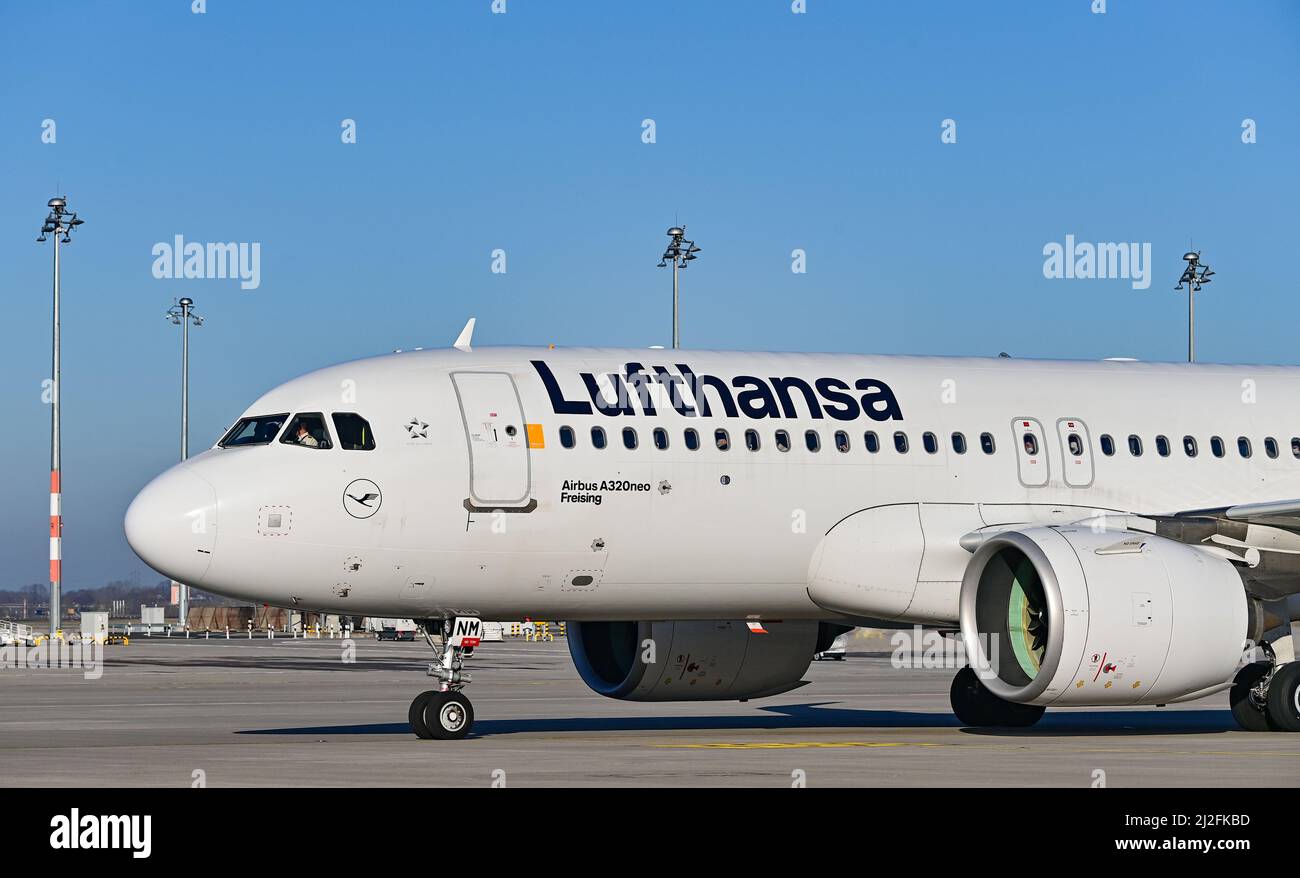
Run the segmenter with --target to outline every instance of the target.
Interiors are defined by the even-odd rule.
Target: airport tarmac
[[[811,684],[781,696],[752,702],[633,703],[608,700],[589,691],[574,671],[564,641],[486,643],[471,660],[469,693],[478,719],[470,738],[459,742],[421,741],[410,733],[405,716],[411,698],[433,682],[422,673],[432,653],[424,643],[382,643],[359,637],[354,663],[345,663],[340,640],[134,638],[128,646],[106,646],[106,667],[97,681],[75,670],[0,670],[0,785],[190,786],[200,778],[209,786],[629,786],[921,786],[1049,785],[1054,786],[1300,786],[1300,735],[1238,732],[1227,710],[1226,694],[1167,708],[1053,710],[1031,731],[963,730],[948,710],[949,670],[892,669],[887,654],[850,655],[846,661],[813,663],[806,676]]]

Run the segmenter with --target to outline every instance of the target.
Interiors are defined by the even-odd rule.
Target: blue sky
[[[212,1],[196,16],[187,0],[71,2],[0,6],[0,264],[4,279],[0,449],[9,474],[0,517],[0,589],[46,581],[48,414],[40,389],[49,369],[50,246],[33,242],[49,197],[61,188],[87,222],[65,254],[64,388],[65,588],[148,573],[121,538],[121,516],[134,491],[177,456],[179,331],[161,316],[176,296],[192,296],[209,322],[193,334],[192,447],[203,448],[262,391],[310,368],[399,348],[448,344],[472,314],[478,343],[665,345],[670,325],[668,273],[655,268],[667,225],[680,219],[704,250],[683,279],[685,347],[1179,359],[1185,355],[1185,300],[1171,290],[1191,239],[1219,273],[1197,306],[1201,360],[1297,363],[1296,204],[1300,203],[1300,5],[1282,0],[1246,3],[1109,0],[1099,16],[1086,0],[897,3],[807,0],[807,14],[792,14],[789,0],[630,3],[508,0],[506,14],[492,14],[490,0],[389,3]],[[1042,247],[1069,234],[1081,241],[1150,241],[1154,263],[1150,289],[1134,290],[1129,280],[1046,280]],[[180,234],[190,241],[260,242],[261,287],[243,292],[236,281],[154,279],[151,248]],[[807,251],[807,273],[790,272],[792,249]],[[341,143],[341,120],[356,120],[357,143]],[[490,272],[493,249],[507,251],[507,273]],[[957,143],[940,143],[942,120],[956,121]],[[1256,121],[1257,143],[1241,143],[1243,119]],[[656,143],[641,142],[644,118],[656,120]],[[57,142],[42,143],[42,120],[55,120]]]

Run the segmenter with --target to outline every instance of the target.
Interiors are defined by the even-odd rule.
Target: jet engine
[[[1248,597],[1242,579],[1230,561],[1208,551],[1162,537],[1127,531],[1095,531],[1087,527],[1034,527],[997,533],[980,545],[967,567],[960,593],[960,624],[967,659],[989,691],[1008,702],[1038,705],[1094,705],[1159,704],[1198,697],[1226,687],[1243,654],[1248,634]]]
[[[619,700],[654,701],[742,700],[780,694],[805,684],[801,679],[818,649],[824,649],[849,627],[814,621],[763,622],[766,633],[753,632],[744,621],[643,621],[639,622],[570,622],[567,627],[570,654],[583,681],[595,692]]]

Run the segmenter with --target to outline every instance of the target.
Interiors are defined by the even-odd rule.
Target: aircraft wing
[[[1179,519],[1196,518],[1213,518],[1279,528],[1300,534],[1300,499],[1283,500],[1244,504],[1176,513],[1174,517]]]
[[[1178,512],[1171,515],[1150,516],[1156,523],[1156,532],[1185,542],[1211,546],[1231,560],[1241,563],[1250,588],[1258,596],[1272,600],[1300,594],[1300,499],[1286,499]]]

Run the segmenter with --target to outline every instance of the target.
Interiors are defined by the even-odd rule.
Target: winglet
[[[473,332],[475,327],[476,318],[471,317],[468,321],[453,345],[455,349],[466,352],[472,352],[471,344]]]

